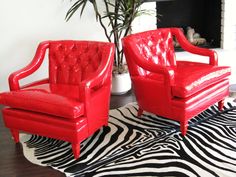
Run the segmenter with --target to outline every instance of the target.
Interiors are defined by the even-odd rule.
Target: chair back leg
[[[140,117],[142,115],[143,111],[140,107],[138,110],[138,112],[137,116]]]
[[[222,111],[224,106],[224,99],[218,102],[218,107],[219,111]]]
[[[12,136],[16,144],[17,143],[19,142],[19,131],[15,129],[10,129]]]
[[[182,121],[184,122],[180,122],[180,130],[183,136],[185,136],[187,132],[188,126],[188,122]]]

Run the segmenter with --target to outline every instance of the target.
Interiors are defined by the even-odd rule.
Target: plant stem
[[[106,37],[107,38],[110,43],[111,41],[111,40],[109,36],[106,28],[102,21],[102,18],[100,14],[96,14],[98,15],[99,22],[103,29],[105,33]]]
[[[98,20],[104,31],[105,35],[109,42],[112,42],[110,37],[109,37],[107,29],[102,20],[102,16],[101,15],[97,9],[97,5],[95,1],[94,1],[93,5],[94,9],[95,12],[97,17],[98,17]],[[105,3],[105,0],[104,1]]]

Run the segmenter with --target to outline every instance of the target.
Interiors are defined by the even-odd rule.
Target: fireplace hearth
[[[194,37],[200,38],[206,41],[201,43],[195,42],[194,45],[198,45],[203,47],[212,48],[216,48],[220,47],[221,43],[221,4],[221,0],[171,0],[159,1],[157,0],[156,4],[157,18],[157,28],[164,27],[177,27],[182,28],[188,38],[187,32],[188,33],[189,28],[193,29],[196,35]],[[178,50],[178,45],[177,48]]]

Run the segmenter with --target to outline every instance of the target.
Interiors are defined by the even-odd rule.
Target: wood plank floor
[[[4,127],[4,124],[2,119],[2,115],[0,113],[0,177],[62,177],[66,176],[62,173],[58,171],[52,169],[48,167],[43,167],[36,165],[35,165],[30,162],[24,157],[22,148],[21,144],[15,144],[11,137],[10,133],[8,129]],[[134,102],[135,100],[134,96],[133,96],[132,92],[129,92],[121,96],[113,96],[111,97],[110,108],[112,109],[120,107],[130,102]],[[0,105],[0,109],[2,108]]]

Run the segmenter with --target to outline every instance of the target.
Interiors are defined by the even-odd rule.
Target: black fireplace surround
[[[199,33],[202,37],[206,39],[207,43],[205,47],[212,48],[216,48],[220,47],[221,35],[221,0],[146,0],[146,2],[156,1],[157,23],[157,28],[164,27],[180,27],[185,30],[189,26],[195,29],[195,32]]]

